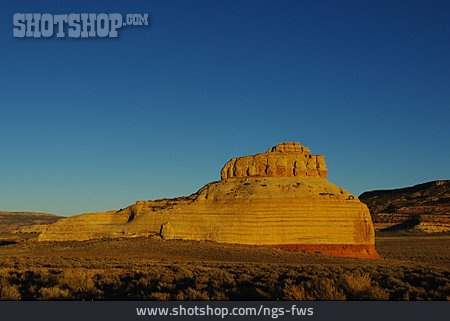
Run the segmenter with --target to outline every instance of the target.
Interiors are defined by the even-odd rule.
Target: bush
[[[282,299],[285,300],[293,300],[297,301],[306,300],[306,296],[305,289],[302,287],[298,285],[294,284],[294,282],[293,281],[289,279],[285,284],[282,291]]]
[[[311,289],[307,293],[307,300],[346,300],[346,295],[337,287],[332,279],[313,279],[309,287]]]
[[[75,292],[82,292],[87,293],[91,292],[96,291],[96,287],[93,279],[93,275],[88,270],[82,269],[71,269],[63,271],[60,281],[60,285],[69,289]]]
[[[209,300],[209,298],[208,294],[204,291],[199,291],[195,289],[191,288],[188,288],[188,289],[184,291],[179,293],[176,298],[178,300],[196,301],[199,300]]]
[[[65,300],[69,298],[70,294],[68,290],[66,289],[62,289],[58,286],[52,286],[54,287],[42,288],[39,291],[39,295],[38,299],[45,300]]]
[[[155,292],[153,293],[151,293],[149,297],[150,300],[164,301],[168,301],[172,298],[171,297],[169,293]]]
[[[11,285],[5,280],[1,280],[0,283],[0,300],[21,300],[21,296],[20,292],[16,286],[12,285]]]
[[[388,292],[381,288],[376,284],[372,280],[371,276],[367,274],[357,275],[359,274],[345,274],[341,280],[342,286],[345,292],[350,300],[388,300],[389,296]]]

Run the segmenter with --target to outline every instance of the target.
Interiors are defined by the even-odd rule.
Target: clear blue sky
[[[0,5],[0,210],[42,211],[66,215],[125,207],[136,200],[188,195],[207,183],[220,178],[219,172],[224,163],[233,157],[261,152],[281,141],[299,141],[316,153],[325,155],[329,170],[329,180],[357,195],[366,190],[401,187],[432,180],[449,178],[450,150],[450,1],[440,1],[130,1],[74,1],[2,1]],[[145,27],[122,27],[117,38],[75,39],[71,38],[21,39],[13,37],[13,15],[17,13],[149,13],[151,26]]]

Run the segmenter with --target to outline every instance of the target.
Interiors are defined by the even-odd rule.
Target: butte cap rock
[[[250,156],[235,158],[226,163],[221,172],[221,178],[224,179],[236,177],[256,177],[260,176],[267,177],[319,177],[326,178],[328,172],[323,155],[312,155],[308,148],[302,146],[296,142],[290,143],[281,143],[274,147],[270,148],[267,152]]]
[[[39,236],[39,241],[48,241],[87,240],[97,238],[137,237],[157,235],[164,239],[176,239],[233,243],[266,246],[344,256],[367,258],[378,258],[374,243],[374,229],[368,208],[355,197],[343,189],[326,180],[327,172],[324,156],[311,154],[309,149],[295,142],[277,144],[263,153],[230,159],[221,170],[221,180],[207,184],[197,192],[188,197],[150,201],[139,201],[124,209],[103,213],[89,213],[62,219],[51,225]]]

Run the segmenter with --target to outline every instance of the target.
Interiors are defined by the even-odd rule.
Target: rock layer
[[[328,172],[323,155],[312,155],[308,148],[302,146],[298,143],[294,142],[291,143],[283,143],[271,148],[265,153],[249,156],[234,158],[225,164],[221,172],[221,178],[224,179],[236,177],[318,177],[326,178]]]
[[[42,241],[87,240],[95,238],[134,237],[157,235],[164,239],[205,240],[226,243],[234,243],[267,246],[337,255],[370,258],[378,257],[374,247],[374,231],[368,208],[351,194],[326,180],[327,170],[323,156],[311,155],[308,149],[297,143],[282,143],[270,149],[265,153],[232,159],[222,169],[222,180],[206,185],[196,193],[188,197],[150,201],[140,201],[122,210],[103,213],[85,214],[61,220],[52,225],[39,236]]]

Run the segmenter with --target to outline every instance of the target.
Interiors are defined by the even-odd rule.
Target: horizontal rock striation
[[[272,148],[265,153],[232,159],[223,167],[221,180],[206,185],[197,192],[188,197],[150,201],[139,201],[127,208],[106,213],[85,214],[61,220],[52,225],[39,236],[41,241],[87,240],[94,238],[135,237],[157,235],[164,239],[178,239],[267,246],[337,255],[370,258],[378,258],[374,245],[374,231],[368,208],[350,193],[326,180],[326,166],[322,156],[311,155],[308,149],[297,143],[284,143]]]

